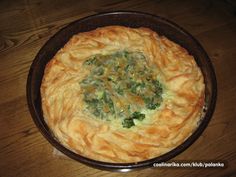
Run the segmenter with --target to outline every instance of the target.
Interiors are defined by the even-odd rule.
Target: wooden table
[[[166,1],[134,0],[125,1],[119,0],[114,1],[104,0],[88,0],[84,1],[70,0],[66,1],[60,0],[55,1],[51,0],[46,1],[38,0],[21,0],[15,1],[1,0],[0,5],[0,124],[0,177],[35,177],[46,176],[51,177],[100,176],[172,176],[178,177],[197,176],[236,176],[236,57],[236,3],[230,0],[204,1],[205,0],[197,1],[193,0],[185,1],[174,1],[170,0]],[[172,160],[185,160],[189,161],[204,160],[223,160],[227,162],[228,167],[224,169],[194,169],[190,168],[172,169],[155,168],[127,173],[117,173],[97,170],[86,166],[68,158],[53,154],[53,148],[42,136],[34,124],[29,113],[26,100],[26,81],[29,68],[35,56],[44,43],[55,33],[60,29],[69,23],[80,18],[96,13],[111,10],[136,10],[156,14],[167,18],[177,23],[188,31],[199,40],[208,53],[214,66],[216,72],[218,84],[218,98],[215,112],[209,125],[202,135],[192,146]]]

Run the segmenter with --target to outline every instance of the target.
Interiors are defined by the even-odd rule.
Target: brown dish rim
[[[189,33],[174,23],[162,17],[146,13],[134,11],[115,11],[111,12],[106,12],[93,15],[80,19],[71,23],[60,30],[45,43],[36,56],[30,68],[28,76],[26,88],[27,96],[27,100],[30,112],[34,122],[45,138],[57,149],[71,158],[85,164],[102,170],[121,171],[121,172],[150,167],[155,163],[168,161],[185,150],[198,139],[208,124],[213,114],[215,108],[217,93],[217,84],[214,69],[208,55],[198,41]],[[109,25],[122,25],[132,27],[144,26],[152,29],[162,35],[163,35],[186,48],[194,57],[204,76],[206,86],[205,113],[198,127],[189,138],[188,138],[180,145],[169,152],[155,158],[135,163],[113,163],[103,162],[91,159],[75,153],[65,147],[56,140],[44,120],[41,105],[40,87],[43,74],[46,63],[52,58],[59,49],[63,47],[73,34],[80,32],[89,31],[98,27]]]

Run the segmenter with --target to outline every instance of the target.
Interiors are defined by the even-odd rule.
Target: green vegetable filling
[[[149,66],[145,57],[141,52],[135,52],[122,51],[107,55],[96,55],[88,59],[84,62],[84,66],[88,68],[91,72],[80,83],[84,97],[83,99],[86,104],[86,109],[97,118],[108,120],[118,118],[122,119],[122,126],[125,128],[129,128],[136,125],[135,124],[134,120],[142,121],[145,117],[145,113],[140,113],[146,110],[154,110],[161,106],[163,89],[162,84],[157,80],[157,76],[151,66]]]

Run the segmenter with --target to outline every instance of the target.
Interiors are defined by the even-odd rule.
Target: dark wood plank
[[[92,176],[170,176],[183,177],[194,176],[236,176],[236,111],[235,107],[236,101],[236,72],[235,68],[236,64],[236,7],[235,2],[231,0],[199,1],[190,0],[186,1],[168,0],[167,1],[161,0],[157,1],[153,0],[116,0],[112,1],[106,0],[92,0],[82,1],[70,0],[66,1],[60,0],[55,1],[49,0],[26,0],[12,1],[2,0],[0,4],[0,117],[0,176],[16,177],[27,177],[32,176],[36,177],[47,176],[59,177]],[[34,124],[29,113],[26,101],[25,85],[30,65],[38,51],[47,40],[60,29],[73,21],[86,16],[100,12],[112,10],[135,10],[155,14],[168,18],[181,26],[187,30],[199,40],[210,56],[216,72],[218,84],[218,99],[215,112],[209,125],[200,138],[190,147],[172,160],[185,160],[189,161],[202,160],[223,160],[228,163],[228,168],[224,169],[174,169],[154,168],[135,171],[128,173],[113,173],[99,170],[88,167],[64,156],[54,154],[52,146],[44,139]]]

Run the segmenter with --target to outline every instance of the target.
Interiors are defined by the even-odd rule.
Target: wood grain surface
[[[111,177],[118,176],[160,176],[165,177],[170,176],[181,177],[214,176],[231,177],[236,176],[236,3],[232,0],[201,0],[197,1],[193,0],[183,1],[163,0],[88,0],[84,1],[74,0],[18,0],[14,1],[2,0],[0,2],[0,177],[39,177],[43,176],[54,177],[103,176]],[[125,173],[120,173],[103,171],[91,168],[66,157],[55,154],[52,147],[43,137],[34,124],[29,113],[26,100],[26,81],[29,68],[36,54],[46,41],[61,28],[73,21],[89,15],[112,10],[135,10],[159,15],[168,18],[181,26],[191,33],[203,45],[210,57],[216,72],[218,84],[218,99],[214,115],[209,125],[200,138],[188,149],[170,161],[181,160],[191,161],[202,160],[226,161],[228,167],[224,169],[203,169],[183,168],[179,169],[161,168],[153,168]]]

